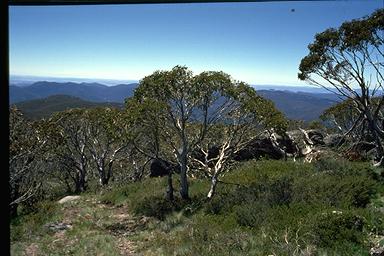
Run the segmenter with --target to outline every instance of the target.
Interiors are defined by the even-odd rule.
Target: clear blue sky
[[[9,7],[9,45],[10,75],[25,75],[138,80],[156,70],[163,69],[167,70],[176,65],[185,65],[197,73],[207,70],[223,71],[231,75],[234,79],[256,84],[300,85],[297,76],[300,61],[307,53],[307,45],[312,42],[315,34],[331,27],[337,27],[344,21],[368,15],[376,9],[384,7],[382,0],[345,1],[336,1],[237,3],[128,5],[66,6],[17,6]]]

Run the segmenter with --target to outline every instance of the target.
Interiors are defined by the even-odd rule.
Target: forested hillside
[[[284,113],[287,118],[297,120],[312,121],[318,119],[324,110],[337,103],[341,101],[336,95],[328,93],[321,93],[317,94],[313,93],[295,92],[286,91],[264,90],[259,90],[258,93],[262,96],[273,101],[278,109]]]
[[[46,98],[26,101],[19,102],[14,104],[20,111],[24,113],[27,118],[34,119],[48,118],[52,116],[53,113],[63,111],[74,108],[85,108],[104,107],[108,107],[123,108],[123,103],[107,102],[94,102],[86,101],[76,97],[67,95],[54,95]]]

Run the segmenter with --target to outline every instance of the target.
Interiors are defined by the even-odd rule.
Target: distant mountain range
[[[271,100],[275,103],[276,108],[283,112],[286,116],[291,119],[309,121],[316,120],[322,113],[326,109],[340,101],[340,100],[335,94],[329,93],[319,93],[297,92],[286,91],[266,90],[258,90],[259,95]]]
[[[9,87],[10,104],[16,104],[24,112],[26,111],[34,116],[46,117],[47,113],[51,113],[74,107],[90,107],[97,106],[96,102],[104,105],[121,106],[125,99],[132,96],[138,83],[124,84],[120,84],[112,86],[108,86],[100,83],[94,83],[54,82],[40,81],[29,85],[20,86],[11,84]],[[271,87],[279,89],[267,89],[269,87],[255,86],[258,93],[262,96],[273,101],[278,109],[284,113],[290,119],[309,121],[317,119],[324,110],[340,100],[334,94],[312,88],[307,88],[303,87],[303,91],[299,91],[301,87]]]
[[[16,107],[22,111],[27,118],[32,119],[37,119],[46,118],[50,117],[53,113],[67,110],[73,108],[83,108],[106,107],[113,107],[122,109],[125,105],[123,103],[109,102],[92,102],[83,100],[77,97],[66,95],[54,95],[46,98],[23,101],[11,105],[16,105]]]
[[[138,83],[138,80],[130,80],[124,79],[126,80],[110,79],[100,79],[102,78],[97,79],[93,78],[63,77],[42,76],[20,75],[10,75],[9,78],[10,84],[16,85],[19,86],[27,86],[40,81],[46,81],[63,83],[67,82],[82,83],[95,83],[93,82],[99,83],[110,86],[112,85],[123,84]]]
[[[9,88],[10,98],[10,104],[14,103],[34,99],[44,98],[49,96],[61,94],[62,95],[68,95],[81,98],[85,100],[97,102],[124,102],[125,98],[132,96],[134,89],[137,87],[138,83],[126,84],[121,84],[113,86],[108,86],[98,83],[81,83],[67,82],[63,83],[55,82],[40,81],[27,86],[17,86],[11,84]]]

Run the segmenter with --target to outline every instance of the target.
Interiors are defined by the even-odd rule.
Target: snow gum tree
[[[9,115],[9,182],[10,200],[9,204],[11,217],[17,216],[17,207],[22,203],[27,203],[40,192],[45,178],[44,166],[42,166],[46,158],[51,146],[57,142],[54,135],[51,131],[50,126],[44,121],[28,121],[18,109],[11,107]]]
[[[269,128],[271,133],[275,131],[283,134],[286,128],[287,123],[282,113],[275,108],[273,102],[267,100],[256,94],[255,90],[249,86],[243,83],[233,83],[227,83],[225,91],[221,91],[220,95],[212,99],[212,103],[209,107],[209,118],[216,119],[207,128],[207,132],[204,138],[197,146],[197,150],[190,157],[191,164],[195,170],[201,173],[211,181],[211,185],[207,197],[211,198],[214,196],[219,177],[229,170],[231,166],[234,162],[233,158],[239,151],[243,149],[262,132]]]
[[[338,28],[334,28],[328,29],[323,32],[316,34],[314,42],[308,46],[309,52],[300,62],[298,78],[327,89],[338,95],[343,100],[349,99],[353,104],[353,108],[357,111],[358,116],[350,127],[352,129],[360,129],[362,125],[367,124],[367,128],[373,138],[376,148],[377,156],[377,160],[383,159],[384,155],[382,141],[384,138],[383,121],[383,105],[384,101],[383,88],[383,84],[384,52],[383,48],[384,40],[384,9],[379,9],[370,15],[361,19],[352,20],[344,23]],[[379,97],[379,100],[372,100]]]
[[[59,144],[53,149],[55,157],[59,164],[74,183],[76,193],[83,192],[87,189],[87,177],[89,166],[89,155],[87,151],[87,143],[89,138],[87,130],[88,131],[89,122],[87,122],[85,115],[85,110],[81,109],[72,109],[54,114],[50,121],[56,128],[61,138],[61,143]]]
[[[124,113],[118,109],[114,108],[92,108],[94,109],[89,109],[84,112],[85,117],[84,121],[90,124],[86,126],[86,131],[88,138],[85,142],[88,150],[92,159],[95,164],[99,178],[100,185],[107,185],[112,176],[112,169],[114,162],[118,159],[120,155],[129,145],[129,128],[123,121]]]
[[[228,156],[228,152],[236,152],[235,145],[246,144],[242,137],[248,136],[248,132],[252,129],[257,116],[267,124],[274,119],[261,118],[261,109],[271,109],[266,105],[262,104],[268,102],[257,95],[254,90],[243,82],[234,81],[228,74],[222,72],[208,71],[195,75],[184,66],[175,66],[171,71],[157,71],[141,80],[132,100],[152,108],[157,115],[150,115],[148,122],[152,122],[154,131],[161,135],[163,142],[167,144],[180,168],[180,194],[183,199],[189,199],[188,186],[188,174],[192,166],[191,159],[195,150],[206,153],[207,146],[217,142],[224,156],[219,156],[220,160],[216,162],[216,173],[211,176],[214,183]],[[201,169],[205,169],[206,173],[215,173],[215,171],[210,171],[210,163],[201,161],[194,164],[200,164]],[[218,138],[214,135],[222,134],[224,139],[220,141],[206,136],[213,136]],[[278,117],[272,111],[266,111],[262,114]],[[215,129],[221,133],[214,133]],[[251,110],[256,112],[248,114]]]

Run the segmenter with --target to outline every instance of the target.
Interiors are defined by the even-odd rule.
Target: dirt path
[[[130,215],[125,207],[121,207],[117,208],[113,207],[107,207],[111,212],[111,217],[114,223],[106,227],[111,234],[117,238],[117,243],[116,243],[121,255],[132,256],[137,255],[135,252],[135,245],[133,241],[129,239],[129,235],[134,234],[135,230],[136,220]]]
[[[112,206],[107,205],[93,200],[92,202],[94,206],[105,211],[109,213],[108,224],[102,222],[97,224],[99,226],[101,225],[108,232],[116,238],[116,244],[119,251],[121,255],[128,256],[135,256],[139,255],[135,252],[136,247],[135,243],[129,237],[146,225],[146,222],[144,222],[140,219],[129,214],[128,208],[125,206],[118,207]]]
[[[91,236],[96,232],[103,232],[107,233],[115,238],[116,249],[120,252],[120,255],[129,256],[136,256],[141,255],[136,252],[137,247],[131,237],[141,230],[145,229],[149,218],[132,216],[129,212],[127,206],[122,206],[118,207],[103,204],[88,196],[88,199],[81,198],[75,202],[70,202],[62,204],[60,221],[44,224],[45,228],[49,229],[52,235],[49,240],[51,240],[49,247],[56,251],[59,248],[70,248],[74,243],[78,242],[77,236],[70,236],[67,234],[68,230],[76,229],[79,224],[85,221],[91,222],[90,229],[78,231],[79,233]],[[32,256],[43,255],[39,247],[36,243],[32,243],[24,249],[23,255]],[[62,252],[65,256],[65,251]]]

